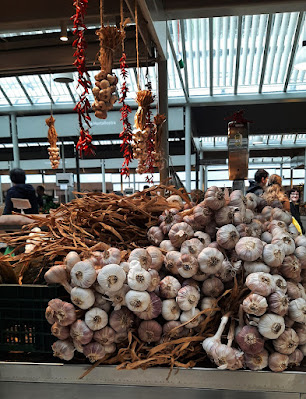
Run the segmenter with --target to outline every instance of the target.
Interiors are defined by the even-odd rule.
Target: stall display
[[[184,367],[189,368],[210,360],[220,369],[236,370],[242,368],[254,370],[268,369],[277,372],[302,365],[305,354],[306,297],[305,292],[306,242],[305,237],[298,235],[288,212],[268,206],[252,193],[245,197],[238,189],[228,195],[227,191],[214,187],[209,188],[202,203],[192,208],[187,196],[180,191],[173,190],[173,195],[167,200],[157,195],[161,186],[121,200],[114,195],[87,195],[61,208],[46,222],[48,233],[39,232],[39,237],[32,252],[34,258],[39,253],[49,259],[45,280],[49,283],[61,283],[69,295],[68,301],[53,297],[46,310],[46,318],[51,325],[51,332],[57,339],[52,346],[54,355],[67,361],[84,356],[94,364],[87,372],[99,364],[116,364],[118,369],[146,368],[159,365]],[[81,204],[92,207],[87,214]],[[29,227],[42,227],[41,220]],[[29,253],[16,259],[29,259]],[[99,244],[92,237],[84,238],[89,234],[98,238]],[[15,238],[15,243],[21,243],[23,237]],[[68,227],[68,213],[73,219]]]

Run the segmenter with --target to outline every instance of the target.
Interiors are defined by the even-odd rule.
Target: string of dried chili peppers
[[[71,18],[73,22],[73,33],[76,38],[73,42],[72,46],[76,48],[74,54],[75,60],[73,64],[76,66],[78,74],[78,83],[77,87],[81,87],[82,91],[79,96],[79,100],[73,110],[78,113],[78,118],[80,130],[80,136],[76,147],[79,152],[80,156],[85,155],[95,155],[95,148],[92,144],[92,137],[89,132],[90,124],[91,119],[89,115],[90,104],[87,96],[91,87],[91,81],[86,66],[86,51],[87,45],[84,34],[86,30],[85,19],[88,4],[88,0],[75,0],[73,4],[75,6],[76,12]]]
[[[121,175],[129,176],[130,173],[129,168],[129,164],[133,157],[133,150],[131,145],[133,137],[132,134],[132,126],[129,120],[129,115],[132,111],[131,108],[125,101],[129,90],[127,84],[127,77],[128,73],[127,69],[128,67],[126,63],[126,55],[124,51],[120,60],[120,73],[123,79],[123,82],[120,90],[121,96],[119,101],[122,105],[120,110],[121,114],[121,120],[123,124],[123,129],[119,135],[119,136],[123,141],[121,145],[121,152],[123,152],[124,161],[122,165]]]

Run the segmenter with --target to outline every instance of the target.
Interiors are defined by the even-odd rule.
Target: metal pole
[[[280,166],[280,175],[283,180],[283,164],[281,161]]]
[[[168,123],[168,85],[167,64],[167,60],[163,61],[159,60],[158,63],[158,109],[159,113],[165,115],[166,120],[162,128],[161,143],[161,150],[163,157],[164,162],[160,170],[160,183],[166,183],[169,175],[169,145],[168,138],[169,140]]]
[[[293,170],[291,167],[290,172],[290,188],[294,187],[293,186]]]
[[[105,172],[105,161],[103,158],[101,161],[101,165],[102,181],[102,192],[106,193],[106,189]]]
[[[136,174],[134,170],[133,177],[133,190],[135,194],[136,191]]]
[[[205,192],[208,188],[208,166],[205,166],[204,175],[204,190]]]
[[[79,155],[78,151],[75,147],[76,165],[76,170],[77,186],[77,192],[81,192],[80,176],[80,172]]]
[[[2,187],[1,174],[0,177],[0,204],[4,203],[3,202],[3,194]]]
[[[196,178],[195,184],[196,182],[196,189],[199,189],[199,161],[200,157],[198,152],[196,149],[196,155],[195,153],[196,157],[196,176],[195,180]]]
[[[186,105],[185,110],[185,187],[188,193],[190,193],[191,189],[191,107],[188,105]]]
[[[200,179],[199,188],[200,190],[204,190],[204,185],[203,187],[204,181],[204,175],[203,177],[204,171],[204,167],[201,163],[200,166]],[[201,151],[200,154],[200,160],[203,160],[203,151]]]
[[[12,114],[10,118],[11,126],[11,130],[13,149],[13,167],[15,168],[19,168],[20,166],[20,157],[18,143],[17,123],[17,121],[16,114]]]
[[[65,158],[64,144],[64,140],[61,140],[62,146],[61,151],[62,155],[61,153],[62,159],[62,165],[63,173],[67,172],[66,171]]]
[[[306,200],[306,149],[305,147],[304,154],[304,183],[303,198],[303,202],[305,202]]]

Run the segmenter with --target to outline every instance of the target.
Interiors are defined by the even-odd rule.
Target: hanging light
[[[306,69],[306,23],[305,23],[303,35],[303,39],[302,46],[298,51],[296,55],[294,66],[294,68],[300,71],[305,71]]]
[[[61,31],[60,40],[63,41],[68,41],[67,30],[67,23],[63,21],[61,21],[60,24]]]
[[[64,84],[72,83],[74,81],[73,77],[73,73],[69,72],[64,72],[66,73],[58,73],[53,75],[53,80],[58,83],[66,83]]]

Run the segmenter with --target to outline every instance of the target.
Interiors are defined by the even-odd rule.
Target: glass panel
[[[39,104],[50,103],[50,99],[39,78],[38,75],[32,75],[28,76],[21,76],[20,79],[23,85],[34,104]]]
[[[0,91],[0,106],[2,105],[6,106],[9,105],[8,101],[6,99],[3,94],[1,90]]]
[[[30,104],[16,78],[14,77],[8,77],[6,78],[0,78],[0,85],[10,99],[13,105],[24,105],[24,104],[28,105]]]
[[[304,91],[306,90],[306,86],[305,71],[300,71],[296,70],[293,66],[291,74],[287,91],[289,92],[300,91]],[[302,26],[298,40],[298,44],[295,55],[295,58],[298,52],[302,47],[302,43],[303,35],[302,37],[303,29],[303,28],[305,24],[305,11],[304,13],[302,25]]]
[[[55,103],[72,103],[72,100],[68,90],[66,86],[66,84],[62,83],[54,82],[53,77],[54,76],[46,75],[41,75],[41,76],[53,99]]]

